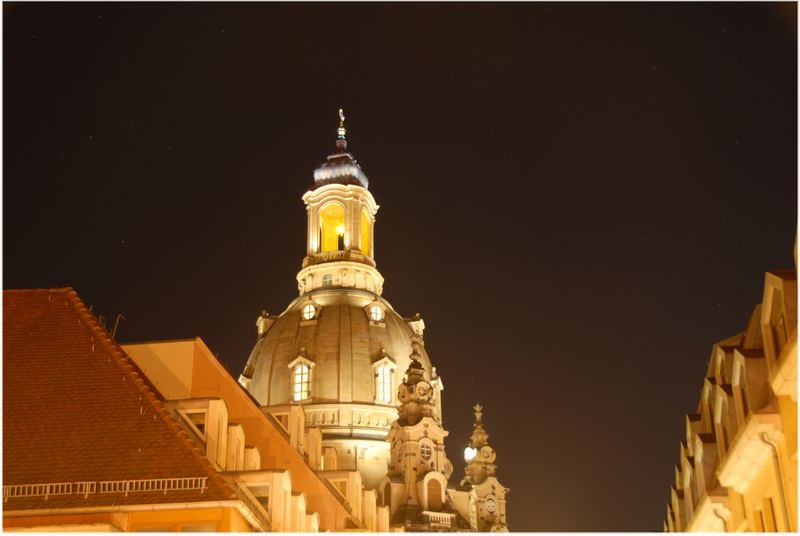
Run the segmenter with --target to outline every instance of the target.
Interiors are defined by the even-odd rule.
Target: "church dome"
[[[433,404],[431,413],[436,422],[441,422],[441,393],[443,385],[431,363],[423,343],[424,321],[418,316],[403,319],[382,296],[384,280],[374,259],[375,219],[379,206],[369,191],[367,178],[347,149],[343,113],[340,109],[335,152],[315,170],[313,187],[302,195],[307,217],[306,253],[296,277],[298,295],[278,317],[263,312],[257,320],[259,336],[239,381],[269,414],[276,416],[289,431],[292,415],[300,415],[306,429],[318,429],[323,449],[323,465],[328,469],[357,468],[366,487],[373,489],[386,475],[391,456],[387,435],[398,414],[397,390],[414,356],[423,370],[416,369],[431,383]]]
[[[376,366],[379,362],[391,364],[394,387],[402,381],[402,375],[411,363],[410,356],[415,348],[427,377],[431,378],[431,363],[422,343],[422,322],[418,317],[405,319],[395,312],[387,300],[367,291],[349,288],[327,288],[309,292],[297,297],[280,316],[264,318],[266,325],[248,360],[244,376],[248,383],[248,390],[262,405],[271,406],[298,402],[306,404],[368,404],[396,406],[396,402],[382,404],[377,401]],[[293,376],[297,363],[305,363],[309,369],[309,392],[299,400],[293,391]]]

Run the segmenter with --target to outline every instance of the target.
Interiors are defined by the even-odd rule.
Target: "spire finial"
[[[344,126],[345,117],[342,107],[339,110],[339,125],[337,133],[338,133],[338,139],[345,140],[346,130]]]
[[[476,424],[481,424],[482,422],[482,406],[478,403],[473,407],[476,421]]]

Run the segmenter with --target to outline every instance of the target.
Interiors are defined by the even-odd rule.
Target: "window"
[[[316,307],[312,304],[308,304],[303,307],[302,314],[304,320],[310,320],[314,318],[316,314]]]
[[[432,449],[429,443],[422,443],[420,446],[420,451],[422,459],[428,461],[431,457],[432,453]]]
[[[393,377],[392,370],[388,364],[384,364],[377,367],[376,378],[376,397],[377,401],[387,404],[392,402],[392,381]]]
[[[299,364],[294,368],[293,379],[293,401],[299,401],[310,398],[310,368],[304,364]]]
[[[370,256],[372,255],[371,250],[371,243],[370,243],[372,231],[371,230],[370,220],[367,214],[366,210],[362,209],[360,225],[361,225],[361,250],[365,255]]]
[[[323,208],[319,213],[320,219],[320,243],[322,252],[333,251],[340,251],[344,249],[345,227],[345,216],[344,207],[338,203],[331,203]]]
[[[322,286],[324,287],[328,287],[333,286],[333,275],[331,274],[327,274],[323,276],[322,282]]]
[[[189,412],[185,412],[185,416],[198,431],[203,438],[205,438],[205,429],[206,411],[201,411]]]
[[[369,311],[371,320],[378,322],[384,320],[384,312],[383,308],[379,305],[375,304],[370,307]]]

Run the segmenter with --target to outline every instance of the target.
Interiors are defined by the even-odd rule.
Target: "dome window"
[[[325,287],[329,287],[333,286],[333,274],[327,274],[323,276],[322,282],[322,286]]]
[[[368,319],[371,326],[385,328],[386,307],[380,300],[376,299],[366,305],[363,309]]]
[[[394,399],[395,384],[394,379],[396,368],[396,363],[386,354],[385,349],[381,349],[381,358],[373,364],[375,381],[375,402],[379,404],[391,404]]]
[[[294,368],[293,377],[293,401],[298,401],[308,399],[310,396],[310,378],[311,368],[304,364],[299,364]]]
[[[392,378],[393,374],[388,364],[385,364],[378,367],[377,372],[376,380],[377,398],[379,402],[385,403],[389,404],[392,400]]]
[[[291,371],[290,377],[291,381],[291,401],[298,402],[310,399],[312,394],[313,376],[313,369],[316,364],[304,355],[305,349],[301,348],[300,355],[288,365]]]
[[[303,307],[302,312],[302,316],[304,320],[313,320],[316,316],[316,308],[313,304],[309,303]]]

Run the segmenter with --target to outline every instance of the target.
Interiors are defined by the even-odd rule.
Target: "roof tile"
[[[67,482],[207,477],[209,489],[161,492],[135,492],[127,494],[52,495],[48,497],[12,498],[3,506],[7,509],[46,508],[218,500],[236,496],[203,454],[185,443],[180,426],[166,411],[156,390],[70,288],[3,291],[3,485]]]

